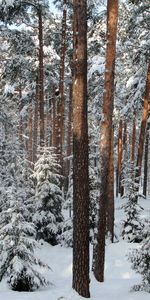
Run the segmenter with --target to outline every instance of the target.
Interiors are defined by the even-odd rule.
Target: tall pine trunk
[[[90,297],[89,286],[89,201],[88,156],[88,134],[87,111],[87,0],[74,0],[73,3],[74,14],[73,25],[73,76],[73,210],[74,214],[73,219],[73,288],[82,296],[87,298]]]
[[[103,105],[103,115],[101,123],[100,153],[101,161],[101,178],[100,191],[99,212],[98,229],[96,251],[96,255],[94,273],[95,277],[98,281],[103,282],[104,280],[104,272],[105,250],[105,244],[106,222],[106,212],[107,194],[107,190],[109,169],[109,165],[111,154],[111,145],[112,123],[113,108],[114,96],[114,76],[115,68],[116,46],[117,29],[118,13],[118,0],[108,0],[107,5],[107,40],[106,53],[105,76],[104,86]]]

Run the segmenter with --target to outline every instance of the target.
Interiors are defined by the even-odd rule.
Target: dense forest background
[[[65,247],[73,248],[73,274],[72,285],[74,290],[83,297],[90,297],[90,286],[89,247],[92,251],[92,270],[97,282],[104,282],[105,252],[107,244],[124,242],[135,244],[136,248],[129,257],[132,268],[142,276],[142,282],[132,288],[137,291],[150,292],[150,227],[149,218],[145,212],[145,206],[141,207],[141,202],[150,200],[150,169],[149,146],[150,116],[150,0],[107,0],[73,0],[54,0],[56,11],[52,13],[49,0],[0,0],[0,62],[0,186],[0,281],[6,280],[10,289],[17,291],[32,291],[51,284],[44,273],[50,271],[51,263],[46,264],[42,258],[36,257],[36,249],[40,243],[47,243],[52,246],[60,245],[60,251]],[[120,208],[124,213],[124,218],[119,226],[115,219],[115,206],[119,199],[121,204]]]

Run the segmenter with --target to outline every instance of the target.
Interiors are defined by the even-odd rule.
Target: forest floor
[[[149,294],[144,292],[132,292],[130,291],[133,285],[140,283],[141,277],[131,269],[131,265],[127,258],[127,255],[132,248],[138,247],[138,244],[129,244],[122,240],[106,246],[105,283],[98,283],[91,272],[91,300],[149,300]],[[0,300],[75,300],[84,299],[71,289],[72,281],[72,249],[58,246],[53,247],[46,243],[42,243],[41,248],[37,250],[38,256],[46,263],[50,266],[52,270],[48,271],[47,275],[52,285],[45,289],[34,292],[16,292],[9,290],[4,279],[0,284]],[[124,219],[123,210],[121,207],[124,201],[119,199],[116,202],[116,214],[115,218],[116,222],[115,230],[117,235],[119,235],[120,222]],[[144,208],[142,217],[150,217],[150,199],[148,200],[141,200],[140,203]]]

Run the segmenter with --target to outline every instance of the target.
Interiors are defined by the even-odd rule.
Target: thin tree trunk
[[[62,27],[62,34],[61,39],[62,37],[61,44],[60,63],[60,69],[59,88],[59,96],[57,99],[57,111],[56,116],[58,120],[57,119],[56,132],[56,149],[61,167],[61,174],[65,173],[64,172],[63,167],[63,154],[64,134],[64,100],[65,102],[64,95],[64,81],[65,65],[66,45],[66,32],[67,24],[66,26],[67,11],[66,0],[63,0],[63,8]]]
[[[101,180],[100,191],[99,212],[98,229],[96,250],[96,254],[94,274],[96,279],[101,282],[105,281],[104,280],[104,273],[105,251],[105,244],[106,222],[106,211],[107,195],[107,191],[109,168],[109,164],[111,153],[111,141],[112,127],[112,123],[114,92],[114,76],[115,68],[116,46],[117,29],[118,13],[118,0],[108,0],[107,5],[107,42],[106,53],[105,76],[104,86],[103,105],[103,116],[101,124],[100,154],[101,158]]]
[[[28,112],[28,159],[30,166],[31,167],[32,167],[33,155],[32,157],[33,151],[32,146],[33,148],[33,132],[32,128],[33,130],[32,125],[32,112],[33,114],[32,107],[32,101],[29,105]]]
[[[73,57],[73,155],[73,210],[74,214],[73,219],[73,288],[82,296],[87,298],[90,297],[89,286],[89,210],[89,192],[88,161],[88,134],[87,111],[87,0],[73,0],[74,17],[73,40],[74,40]]]
[[[65,165],[65,186],[64,188],[67,193],[69,180],[70,168],[70,158],[71,160],[70,156],[72,155],[72,84],[70,84],[70,93],[68,109],[68,118],[67,135],[67,150],[66,157],[67,157]]]
[[[122,162],[121,177],[121,181],[120,194],[122,198],[124,194],[124,187],[122,183],[122,181],[124,178],[123,170],[126,162],[125,160],[127,148],[126,149],[127,145],[127,127],[126,120],[124,120],[123,136],[123,139],[122,144],[123,142],[122,151]]]
[[[141,124],[139,140],[138,150],[136,167],[135,177],[135,181],[137,185],[137,193],[136,200],[138,200],[139,185],[141,173],[142,164],[143,152],[144,146],[145,134],[147,122],[148,114],[150,110],[150,60],[149,62],[147,74],[146,84],[144,100],[143,109],[142,119]]]
[[[56,147],[56,128],[57,124],[56,115],[56,100],[55,93],[53,93],[52,104],[52,146],[55,147]]]
[[[123,137],[122,133],[123,129],[123,124],[122,120],[120,120],[119,125],[119,130],[118,145],[118,172],[119,188],[119,192],[121,195],[121,189],[122,183],[121,185],[122,173],[122,166],[123,150]]]
[[[40,146],[43,146],[44,144],[44,73],[43,56],[43,33],[42,16],[42,9],[39,5],[38,13],[39,31],[39,37],[38,35],[39,41],[39,81],[39,103],[40,121]]]
[[[136,138],[136,115],[134,114],[135,117],[134,118],[133,122],[132,137],[131,153],[131,161],[134,162],[135,158],[135,152]]]
[[[22,87],[20,82],[19,91],[19,111],[20,115],[19,124],[19,138],[22,145],[23,145],[23,121],[22,117],[21,112],[23,108],[22,95]]]
[[[149,143],[149,136],[150,122],[147,127],[146,137],[145,142],[145,149],[144,164],[144,175],[143,190],[143,194],[146,198],[147,196],[147,190],[148,174],[148,159]]]
[[[34,117],[33,134],[33,163],[35,163],[37,159],[37,152],[38,136],[38,116],[39,100],[39,87],[38,78],[37,76],[36,85],[36,93],[35,97],[34,110]]]
[[[110,237],[111,242],[113,243],[114,237],[114,130],[112,129],[111,147],[111,153],[109,163],[109,171],[108,178],[107,195],[107,216],[106,218],[107,222],[106,226],[108,234]]]

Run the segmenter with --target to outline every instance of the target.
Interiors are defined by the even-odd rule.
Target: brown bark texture
[[[42,15],[42,9],[39,5],[38,12],[38,19],[39,25],[38,23],[39,35],[38,34],[39,42],[39,78],[38,82],[39,86],[39,103],[40,121],[40,146],[44,146],[44,73],[43,56],[43,32]]]
[[[136,167],[135,177],[135,181],[137,185],[137,201],[138,199],[138,195],[140,178],[141,174],[142,164],[143,153],[144,147],[145,135],[147,123],[148,116],[150,109],[150,60],[148,66],[146,83],[144,99],[143,108],[142,118],[140,132],[138,150]]]
[[[101,181],[100,190],[99,213],[98,230],[97,239],[96,254],[94,274],[96,279],[101,282],[105,281],[104,280],[104,272],[105,250],[105,243],[106,221],[106,211],[107,195],[107,191],[109,168],[109,164],[111,152],[111,145],[112,123],[113,108],[114,92],[114,74],[115,68],[116,46],[117,29],[118,15],[118,0],[108,0],[107,5],[107,42],[106,53],[105,76],[104,86],[103,105],[103,115],[101,123],[100,153],[101,161]]]
[[[90,297],[89,286],[89,213],[89,201],[88,157],[88,135],[87,112],[87,5],[86,0],[74,0],[73,3],[74,14],[73,25],[73,43],[74,41],[73,50],[73,125],[73,210],[74,214],[73,219],[73,287],[79,295],[87,298]]]

